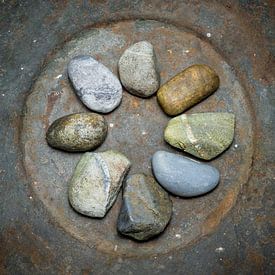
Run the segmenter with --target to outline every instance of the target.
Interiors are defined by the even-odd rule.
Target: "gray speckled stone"
[[[100,153],[92,153],[88,152],[83,155],[77,165],[73,175],[69,184],[69,200],[73,208],[77,211],[88,216],[102,218],[112,206],[116,199],[122,184],[123,179],[130,167],[130,161],[122,154],[112,150],[111,150]]]
[[[106,113],[110,112],[116,108],[120,104],[122,97],[122,87],[119,81],[115,75],[105,66],[89,56],[77,56],[70,61],[68,65],[68,74],[71,81],[75,89],[76,93],[82,102],[90,109],[97,112]]]
[[[162,232],[168,224],[172,214],[172,203],[167,193],[155,180],[152,176],[147,176],[143,174],[136,174],[129,177],[126,182],[123,193],[123,202],[118,220],[117,228],[120,233],[138,240],[146,240]]]
[[[154,174],[158,182],[167,190],[176,195],[185,197],[189,197],[198,196],[206,193],[210,191],[216,187],[219,181],[219,171],[212,166],[192,160],[188,158],[175,154],[162,151],[158,151],[153,155],[152,162],[152,166]]]
[[[159,87],[159,77],[156,66],[156,60],[152,44],[146,41],[142,41],[137,43],[136,43],[125,50],[119,61],[118,69],[119,68],[120,79],[125,88],[130,92],[135,95],[142,97],[149,97],[157,91]]]

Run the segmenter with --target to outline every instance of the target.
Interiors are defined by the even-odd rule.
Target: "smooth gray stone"
[[[71,81],[78,96],[83,103],[91,110],[103,113],[108,113],[115,109],[120,103],[122,99],[122,87],[117,77],[105,66],[89,56],[77,56],[70,61],[68,65],[68,74]]]
[[[156,59],[154,51],[152,44],[146,41],[142,41],[132,45],[127,49],[125,51],[120,58],[118,66],[119,70],[120,79],[124,87],[131,93],[138,96],[143,97],[149,97],[157,91],[159,87],[159,75],[157,71],[156,64]]]
[[[157,180],[165,189],[174,194],[179,196],[188,197],[198,196],[206,193],[210,191],[216,187],[218,183],[220,178],[219,171],[214,167],[179,155],[163,151],[158,151],[153,155],[152,162],[152,166],[154,174]]]
[[[127,178],[123,192],[123,202],[118,219],[117,228],[120,233],[124,235],[129,236],[139,241],[143,241],[161,233],[166,227],[172,215],[172,203],[167,192],[157,183],[153,177],[142,174],[135,174]]]

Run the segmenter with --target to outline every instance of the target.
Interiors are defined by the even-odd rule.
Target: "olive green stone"
[[[118,219],[117,228],[120,233],[140,241],[146,240],[162,232],[168,224],[172,214],[172,203],[166,191],[157,183],[153,177],[142,174],[136,174],[129,177],[126,182],[123,193],[123,202]]]
[[[235,115],[231,113],[199,113],[188,115],[184,114],[176,117],[170,120],[165,130],[164,135],[165,140],[171,145],[202,159],[209,160],[215,158],[229,147],[233,140],[234,135]]]
[[[175,76],[163,85],[160,88],[157,93],[157,98],[160,105],[166,114],[170,115],[177,115],[181,113],[192,106],[198,103],[205,98],[214,92],[219,86],[219,77],[213,69],[206,65],[201,64],[197,64],[189,67],[184,70]]]
[[[107,133],[107,124],[103,116],[95,113],[77,113],[62,117],[54,121],[49,128],[46,134],[46,139],[49,145],[56,148],[68,151],[85,151],[93,149],[97,147],[102,144],[106,137]]]

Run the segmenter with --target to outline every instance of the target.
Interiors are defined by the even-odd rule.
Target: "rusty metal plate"
[[[252,141],[252,120],[249,106],[242,87],[232,69],[210,45],[196,36],[171,25],[149,20],[139,20],[135,21],[124,21],[98,27],[82,33],[67,43],[53,56],[36,81],[26,103],[21,140],[24,153],[24,164],[34,192],[65,231],[81,241],[105,253],[113,253],[127,257],[146,257],[153,254],[165,253],[184,246],[213,231],[235,203],[241,187],[247,181],[252,161],[253,146]],[[173,197],[173,217],[166,231],[156,239],[141,244],[119,236],[116,230],[116,223],[121,203],[121,195],[106,217],[101,220],[88,218],[78,214],[70,207],[67,196],[68,182],[79,159],[81,154],[58,151],[48,146],[45,140],[46,130],[53,121],[61,116],[81,111],[88,111],[76,97],[69,82],[66,69],[70,58],[80,54],[90,54],[117,74],[117,63],[124,50],[132,44],[142,40],[148,40],[154,45],[162,84],[190,64],[201,63],[208,64],[216,70],[221,80],[221,86],[215,94],[188,111],[188,113],[214,111],[226,111],[235,113],[237,121],[234,141],[230,149],[212,162],[221,172],[220,185],[211,193],[197,198],[187,199]],[[163,141],[163,131],[169,119],[159,107],[155,96],[148,99],[140,99],[124,91],[122,105],[113,112],[105,116],[108,122],[109,130],[107,139],[98,150],[116,149],[126,154],[132,162],[130,174],[140,172],[151,174],[151,157],[154,152],[160,149],[175,151]]]
[[[204,1],[190,0],[175,1],[165,0],[103,0],[87,1],[65,0],[52,1],[36,0],[2,0],[0,4],[0,136],[1,144],[0,169],[0,274],[156,274],[274,274],[274,247],[273,243],[274,221],[275,140],[274,18],[275,10],[274,1],[242,0],[235,1],[213,0]],[[208,195],[194,199],[182,199],[173,197],[174,213],[171,223],[165,232],[157,238],[147,243],[139,243],[120,237],[116,232],[115,224],[121,201],[121,195],[104,220],[95,220],[79,215],[72,210],[67,201],[67,183],[80,154],[66,153],[52,149],[45,143],[45,132],[49,124],[57,117],[78,110],[88,111],[76,98],[66,76],[66,64],[73,54],[87,51],[117,74],[116,65],[119,57],[127,46],[142,39],[147,39],[153,43],[158,57],[162,83],[193,62],[204,62],[214,67],[222,78],[221,87],[217,92],[187,112],[191,113],[203,111],[231,111],[237,114],[236,138],[229,150],[211,162],[220,169],[222,176],[220,186]],[[132,160],[133,166],[130,173],[141,172],[151,173],[150,157],[158,148],[176,152],[163,141],[162,132],[168,120],[157,104],[154,97],[147,100],[137,98],[125,92],[122,103],[117,110],[106,116],[109,126],[109,135],[99,151],[112,147],[121,150]]]

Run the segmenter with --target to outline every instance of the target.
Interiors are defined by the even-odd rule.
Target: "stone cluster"
[[[55,148],[71,152],[85,152],[80,159],[69,182],[69,201],[74,210],[84,215],[94,218],[103,218],[116,200],[123,185],[123,201],[117,223],[117,229],[120,234],[141,241],[147,240],[163,232],[167,226],[172,216],[172,202],[168,193],[181,197],[194,197],[203,195],[217,187],[220,179],[220,173],[215,167],[180,155],[164,151],[156,151],[152,158],[152,164],[153,176],[142,174],[136,174],[126,177],[131,165],[130,160],[121,153],[110,149],[104,152],[86,152],[93,150],[102,144],[106,137],[108,129],[106,121],[103,115],[112,111],[119,106],[122,99],[122,85],[131,95],[147,98],[156,94],[160,106],[167,115],[176,117],[170,119],[164,131],[164,138],[167,143],[196,157],[206,160],[210,160],[216,157],[226,150],[232,142],[234,137],[235,117],[232,113],[207,113],[181,114],[186,110],[198,103],[218,89],[220,81],[216,72],[207,65],[201,64],[192,65],[181,72],[160,87],[160,78],[157,66],[156,55],[152,44],[146,41],[141,41],[131,46],[125,50],[118,62],[118,69],[120,80],[105,66],[90,56],[76,56],[68,63],[68,76],[78,97],[86,107],[95,112],[69,114],[54,121],[47,130],[46,139],[49,145]]]

